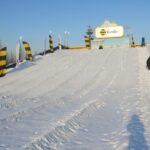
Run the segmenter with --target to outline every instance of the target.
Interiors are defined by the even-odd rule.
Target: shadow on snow
[[[138,115],[133,115],[131,119],[128,124],[127,129],[130,135],[129,136],[129,144],[127,150],[149,150],[146,140],[144,136],[144,126],[142,122],[140,120]]]

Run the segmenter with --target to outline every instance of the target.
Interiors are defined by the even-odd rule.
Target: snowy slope
[[[148,150],[150,147],[150,110],[150,72],[146,68],[146,60],[150,54],[149,48],[137,48],[135,49],[108,49],[101,51],[97,50],[89,51],[57,51],[56,53],[37,58],[35,62],[24,62],[18,65],[16,69],[8,71],[7,76],[0,79],[0,150],[51,150],[61,149],[66,150],[129,150],[133,149],[138,150]]]

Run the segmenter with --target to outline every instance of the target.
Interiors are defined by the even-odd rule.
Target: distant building
[[[91,42],[91,49],[108,48],[125,47],[129,47],[130,43],[131,43],[130,40],[131,36],[130,35],[126,33],[126,31],[125,27],[114,22],[110,22],[109,20],[105,20],[102,25],[95,28],[94,37],[94,38]]]

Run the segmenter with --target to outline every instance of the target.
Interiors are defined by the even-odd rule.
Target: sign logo
[[[100,33],[102,36],[106,35],[106,30],[105,29],[101,29],[100,32]]]

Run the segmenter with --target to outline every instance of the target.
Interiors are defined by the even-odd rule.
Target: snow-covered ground
[[[9,70],[7,75],[3,78],[0,78],[0,150],[86,150],[150,150],[150,72],[146,68],[146,61],[150,53],[149,48],[136,48],[134,49],[112,49],[85,51],[58,51],[52,54],[36,58],[35,62],[24,62],[20,64],[13,70]]]

